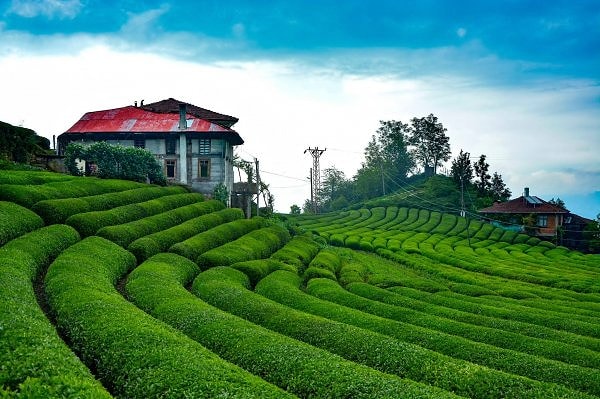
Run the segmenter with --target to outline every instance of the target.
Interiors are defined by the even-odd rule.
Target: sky
[[[261,176],[275,197],[275,211],[288,212],[292,203],[301,206],[310,196],[309,172],[314,163],[306,148],[327,149],[320,158],[320,170],[335,167],[351,179],[364,161],[364,150],[382,120],[408,121],[434,113],[447,130],[453,158],[463,149],[475,159],[485,153],[491,172],[499,172],[516,198],[529,186],[530,193],[544,199],[561,198],[572,212],[593,219],[600,211],[600,0],[415,1],[359,0],[149,1],[135,0],[0,0],[0,121],[27,127],[50,139],[64,132],[86,112],[122,107],[143,99],[146,104],[171,97],[240,119],[234,128],[246,142],[235,150],[245,160],[259,159]]]

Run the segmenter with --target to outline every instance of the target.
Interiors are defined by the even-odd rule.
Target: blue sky
[[[600,209],[600,1],[191,1],[7,0],[0,3],[0,86],[4,88],[0,101],[0,120],[29,127],[50,138],[68,129],[84,112],[122,106],[143,98],[148,102],[173,97],[240,118],[236,128],[247,143],[239,149],[242,156],[260,159],[280,211],[287,211],[292,203],[301,205],[309,195],[306,179],[311,161],[302,151],[309,146],[329,148],[321,159],[321,168],[335,166],[351,177],[362,162],[362,152],[381,119],[403,120],[434,113],[448,129],[453,155],[463,149],[475,156],[486,153],[492,170],[501,173],[516,197],[527,186],[541,198],[561,197],[573,211],[592,219]]]

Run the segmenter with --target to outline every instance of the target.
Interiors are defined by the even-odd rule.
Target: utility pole
[[[322,154],[327,150],[325,149],[320,149],[317,147],[313,148],[309,148],[304,151],[304,153],[309,152],[313,158],[313,166],[311,176],[311,199],[313,206],[313,210],[315,214],[318,212],[318,191],[320,187],[320,172],[319,159]]]
[[[259,216],[259,212],[260,206],[259,207],[260,187],[260,183],[259,166],[259,162],[257,158],[255,158],[256,177],[257,185],[256,190],[257,198],[256,203],[257,201],[257,216]]]

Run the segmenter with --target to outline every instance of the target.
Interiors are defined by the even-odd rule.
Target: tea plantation
[[[0,171],[0,398],[582,398],[600,398],[600,255],[587,255],[474,220],[421,209],[386,206],[325,214],[287,216],[281,221],[256,217],[245,220],[244,213],[181,187],[161,187],[119,180],[106,180],[27,171]]]

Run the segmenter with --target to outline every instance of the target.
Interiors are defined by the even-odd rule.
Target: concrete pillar
[[[187,185],[187,142],[185,133],[181,133],[179,136],[179,172],[180,182]]]

